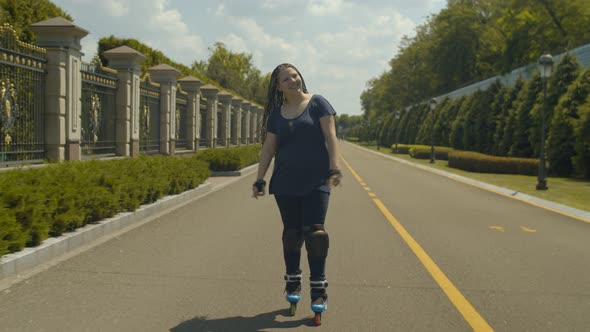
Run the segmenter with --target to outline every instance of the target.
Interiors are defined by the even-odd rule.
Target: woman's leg
[[[303,198],[303,208],[302,214],[304,235],[310,270],[310,280],[315,281],[325,280],[325,268],[329,245],[329,237],[324,225],[328,207],[330,194],[326,192],[318,191],[314,191]]]
[[[328,285],[325,274],[326,261],[329,245],[329,236],[324,227],[329,201],[329,193],[318,191],[314,191],[304,198],[303,207],[303,225],[304,235],[310,271],[310,292],[312,304],[312,310],[317,313],[323,312],[326,308],[327,293],[326,289]]]
[[[283,252],[287,275],[295,275],[301,273],[300,264],[301,249],[304,242],[301,209],[302,206],[300,197],[288,196],[280,196],[274,195],[281,215],[283,226],[282,238],[283,246]]]

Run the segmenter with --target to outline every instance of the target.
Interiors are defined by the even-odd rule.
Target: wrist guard
[[[262,179],[261,179],[254,182],[253,186],[256,187],[257,191],[259,192],[263,192],[266,185],[266,181]]]

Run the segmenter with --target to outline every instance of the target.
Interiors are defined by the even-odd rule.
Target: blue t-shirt
[[[278,136],[278,143],[275,158],[273,171],[269,186],[269,194],[280,195],[304,196],[314,190],[330,192],[330,188],[325,185],[329,172],[329,158],[326,141],[322,131],[319,118],[330,115],[336,115],[335,111],[326,99],[320,95],[312,95],[307,106],[297,118],[287,119],[282,116],[280,109],[274,109],[269,116],[267,127],[267,131]]]

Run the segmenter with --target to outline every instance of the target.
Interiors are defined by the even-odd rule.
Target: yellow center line
[[[390,212],[379,199],[374,198],[373,201],[382,213],[406,243],[421,262],[449,299],[473,329],[475,331],[493,331],[492,328],[444,273],[420,245],[409,233],[397,219]],[[342,158],[344,163],[358,181],[360,178],[348,162]]]

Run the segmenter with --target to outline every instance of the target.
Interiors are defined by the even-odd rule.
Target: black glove
[[[266,185],[266,181],[262,179],[260,179],[255,182],[254,182],[253,186],[256,187],[257,191],[260,192],[264,192],[264,190]]]

